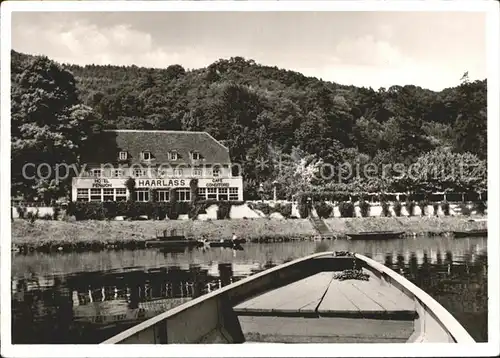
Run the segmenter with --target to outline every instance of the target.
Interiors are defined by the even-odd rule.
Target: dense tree
[[[412,167],[401,179],[416,191],[425,192],[431,192],[454,191],[461,192],[482,191],[486,189],[486,161],[479,159],[476,155],[469,153],[454,153],[450,150],[444,149],[440,149],[422,154],[412,165]]]
[[[72,74],[57,64],[45,57],[35,57],[17,65],[12,73],[12,124],[11,128],[12,144],[12,195],[16,196],[21,193],[28,198],[38,196],[46,202],[64,193],[68,181],[58,182],[56,177],[57,165],[64,164],[70,165],[77,164],[79,153],[87,142],[91,140],[93,135],[100,130],[100,126],[91,108],[80,103],[77,96],[76,84]],[[61,176],[66,172],[61,170]]]
[[[166,64],[164,69],[143,68],[135,66],[65,66],[71,73],[45,59],[51,65],[42,70],[43,64],[33,65],[32,57],[12,52],[13,94],[18,97],[13,101],[13,137],[34,135],[22,123],[37,123],[37,131],[47,123],[49,133],[57,133],[57,124],[64,120],[73,106],[83,104],[91,107],[100,118],[100,124],[106,128],[205,130],[219,140],[224,140],[234,161],[241,164],[249,197],[256,196],[260,183],[268,183],[278,176],[269,148],[278,148],[284,156],[298,150],[337,169],[343,163],[359,160],[377,165],[403,163],[408,166],[425,153],[437,149],[448,149],[460,154],[472,153],[481,159],[486,159],[486,81],[469,82],[465,77],[460,86],[435,92],[415,86],[393,86],[376,90],[336,84],[274,67],[260,65],[240,57],[219,60],[205,68],[188,70],[177,64]],[[385,187],[391,182],[361,175],[335,183],[339,185],[365,185]],[[22,75],[30,67],[29,73],[46,73],[58,80],[58,84],[50,80],[40,81],[33,75]],[[93,112],[86,107],[88,114],[88,123]],[[257,161],[266,165],[256,166]]]
[[[482,158],[486,158],[487,154],[487,121],[486,98],[486,86],[484,86],[478,81],[471,83],[468,80],[467,74],[465,74],[461,84],[458,88],[458,102],[459,104],[458,115],[454,126],[455,130],[456,149],[461,152],[470,152],[477,155]]]

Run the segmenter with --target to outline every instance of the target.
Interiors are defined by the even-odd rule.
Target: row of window
[[[105,188],[101,189],[101,188],[82,189],[78,188],[77,191],[77,201],[99,201],[97,202],[106,201],[126,201],[127,197],[126,188]]]
[[[148,170],[144,169],[134,169],[132,173],[134,177],[148,177]],[[200,168],[194,168],[191,170],[186,168],[186,173],[188,175],[190,171],[192,176],[202,176],[204,171]],[[125,176],[123,169],[113,169],[111,175],[115,178],[120,178]],[[103,177],[103,169],[91,169],[90,172],[90,176],[95,177]],[[207,174],[215,177],[219,177],[221,173],[220,168],[216,167],[211,169],[211,171]],[[184,169],[173,169],[173,176],[178,177],[184,176]],[[158,170],[158,176],[160,177],[168,175],[166,170]]]
[[[177,201],[191,201],[191,192],[189,188],[179,188],[176,190],[177,194]],[[146,189],[147,190],[143,190],[139,189],[135,191],[136,201],[141,202],[147,202],[151,200],[150,195],[150,191]],[[169,190],[157,190],[157,196],[156,200],[160,202],[164,202],[169,201]]]
[[[154,159],[153,158],[153,154],[149,151],[142,151],[140,155],[142,160],[146,160],[146,161]],[[169,160],[173,160],[174,161],[178,159],[178,153],[175,151],[171,151],[167,153],[167,155]],[[119,159],[122,160],[127,160],[128,158],[128,152],[122,150],[119,154]],[[192,160],[200,160],[201,156],[199,152],[191,152],[190,155]]]
[[[238,193],[238,188],[236,187],[224,188],[198,188],[198,197],[203,200],[229,200],[234,201],[239,200]]]
[[[77,201],[126,201],[127,197],[126,188],[79,188],[77,191]],[[230,187],[228,188],[198,188],[198,197],[202,200],[217,200],[221,201],[226,200],[236,201],[239,200],[238,189],[237,187]],[[190,188],[177,188],[177,201],[191,201],[191,192]],[[138,189],[135,191],[136,201],[143,202],[150,201],[150,191],[147,189]],[[170,190],[158,189],[156,201],[164,202],[169,201]]]

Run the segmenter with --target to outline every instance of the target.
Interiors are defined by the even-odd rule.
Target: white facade
[[[178,201],[191,201],[191,182],[196,179],[198,183],[198,196],[200,200],[235,201],[243,201],[243,181],[241,176],[233,176],[233,168],[229,154],[229,149],[205,132],[138,130],[108,130],[100,134],[99,147],[85,154],[83,172],[72,181],[72,201],[125,201],[131,199],[126,183],[131,177],[135,182],[135,200],[140,202],[155,201],[169,201],[170,191],[175,188]],[[156,198],[151,197],[155,194]]]
[[[91,178],[88,177],[84,178],[74,178],[72,184],[72,201],[125,201],[130,198],[130,194],[125,184],[128,178],[113,178],[105,177]],[[194,178],[185,178],[181,177],[169,178],[160,178],[156,177],[150,178],[145,177],[143,178],[134,178],[135,182],[135,189],[136,201],[151,201],[151,189],[155,189],[157,197],[155,201],[168,201],[171,188],[177,190],[177,201],[191,201],[191,182]],[[234,177],[218,178],[198,178],[198,198],[201,200],[218,200],[243,201],[243,185],[241,177]]]

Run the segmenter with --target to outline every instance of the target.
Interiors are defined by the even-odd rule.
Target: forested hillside
[[[243,164],[247,198],[255,197],[258,184],[263,182],[267,188],[273,180],[281,181],[288,190],[296,190],[283,170],[275,166],[280,157],[287,162],[315,161],[320,160],[336,167],[342,163],[409,164],[423,160],[423,154],[433,152],[433,158],[454,158],[458,161],[464,154],[470,162],[486,160],[487,117],[486,112],[486,80],[469,82],[465,75],[460,86],[436,92],[414,86],[398,86],[376,89],[345,86],[274,67],[260,65],[240,57],[217,61],[205,68],[188,71],[178,64],[165,64],[165,69],[151,69],[132,66],[86,66],[64,65],[56,71],[67,74],[56,80],[71,83],[71,73],[75,80],[75,94],[70,107],[77,104],[93,113],[80,113],[79,123],[87,128],[202,130],[223,141],[229,147],[232,160]],[[21,80],[34,73],[49,78],[48,69],[54,63],[45,58],[37,58],[12,52],[13,97],[13,103],[26,101],[26,92],[39,93],[32,88],[38,86],[46,91],[54,90],[41,82]],[[30,138],[31,132],[14,128],[28,123],[38,122],[27,112],[13,120],[13,135],[21,142]],[[394,183],[373,184],[376,190],[390,190]],[[363,176],[356,178],[343,178],[344,184],[363,181]],[[56,103],[51,100],[45,104],[53,107]]]

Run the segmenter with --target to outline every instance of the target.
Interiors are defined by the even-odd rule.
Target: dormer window
[[[142,152],[142,156],[143,160],[151,160],[152,158],[151,152],[147,151],[143,151],[145,152]]]
[[[127,154],[129,154],[125,151],[121,151],[119,154],[119,159],[122,160],[127,160]]]
[[[172,151],[168,153],[168,156],[169,160],[177,160],[178,158],[178,153],[176,151]]]
[[[173,175],[177,177],[179,177],[183,175],[183,169],[173,169]]]
[[[117,178],[121,178],[123,176],[124,172],[122,169],[114,169],[113,172],[113,177]]]
[[[220,167],[216,166],[212,168],[212,173],[213,177],[219,177],[220,175]]]
[[[198,152],[193,152],[191,153],[192,159],[193,160],[200,160],[201,156],[200,158],[200,153]]]
[[[134,175],[134,177],[145,177],[146,175],[146,170],[140,169],[136,168],[138,169],[134,169],[133,173]]]
[[[92,177],[102,177],[102,169],[92,169],[91,172],[90,171]]]
[[[194,167],[196,168],[193,168],[193,176],[202,176],[202,169],[198,167]]]

